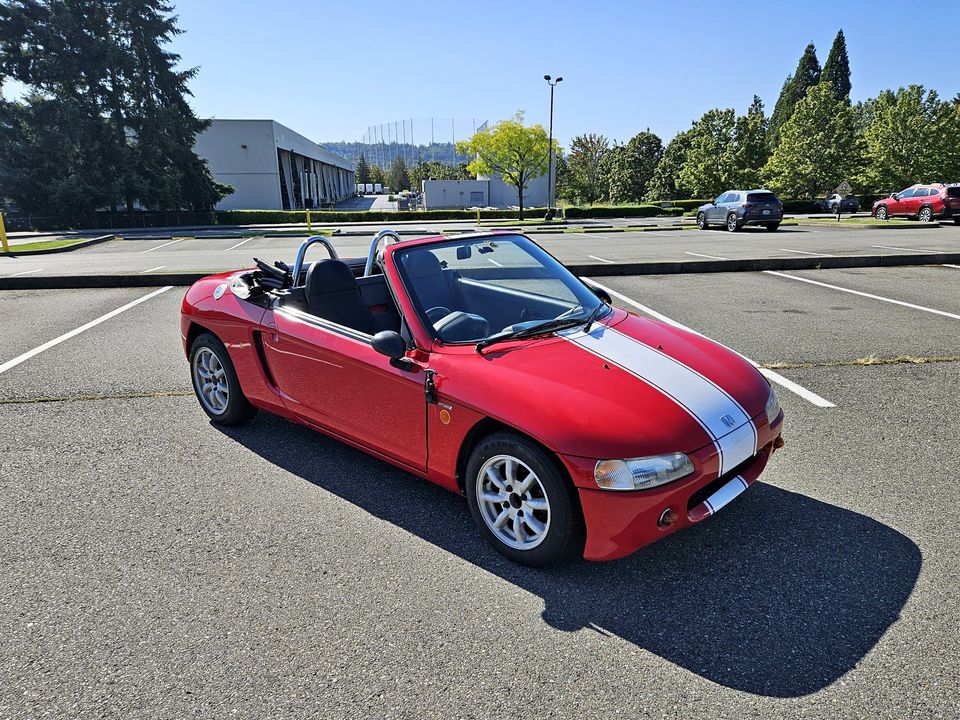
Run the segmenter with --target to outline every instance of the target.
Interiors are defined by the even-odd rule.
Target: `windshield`
[[[394,255],[402,280],[425,326],[441,341],[452,343],[481,341],[495,335],[528,331],[543,323],[554,320],[586,321],[601,304],[600,300],[563,266],[535,244],[522,236],[499,235],[450,241],[445,243],[395,250]]]

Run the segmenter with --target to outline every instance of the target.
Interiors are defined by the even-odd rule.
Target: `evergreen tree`
[[[370,168],[371,183],[385,185],[387,184],[386,178],[386,174],[383,169],[378,164],[373,164]]]
[[[394,191],[409,190],[411,185],[409,175],[406,164],[402,156],[397,155],[392,162],[389,177],[389,187]]]
[[[31,99],[4,107],[4,122],[18,127],[16,147],[0,146],[0,164],[23,184],[50,187],[49,199],[34,198],[48,207],[93,209],[124,202],[131,212],[136,202],[152,208],[207,209],[231,190],[213,180],[207,167],[192,151],[197,134],[208,125],[196,117],[189,105],[187,84],[197,69],[177,70],[180,56],[165,49],[172,38],[180,33],[167,0],[12,0],[0,6],[0,76],[16,79],[32,91]],[[21,151],[32,142],[38,142],[50,127],[60,129],[62,162],[38,163]],[[36,124],[42,120],[52,124],[45,128]]]
[[[849,97],[851,86],[849,60],[847,52],[845,37],[841,28],[837,34],[830,50],[821,75],[821,81],[830,84],[833,90],[835,99],[839,101]]]
[[[809,43],[805,49],[799,61],[796,71],[786,79],[770,119],[767,135],[768,146],[771,151],[779,144],[781,129],[792,115],[797,105],[806,95],[810,88],[819,83],[821,75],[821,68],[817,59],[814,43]]]
[[[771,156],[764,172],[770,186],[787,197],[798,198],[814,198],[835,187],[842,181],[855,177],[862,170],[862,146],[856,132],[854,113],[847,99],[836,101],[831,85],[822,83],[811,89],[781,130],[781,142]]]
[[[618,146],[618,152],[612,157],[608,175],[609,191],[609,199],[613,202],[639,202],[644,198],[648,184],[663,154],[664,150],[661,139],[648,129],[632,137],[626,145]]]
[[[357,184],[367,184],[371,182],[371,174],[370,167],[367,162],[363,153],[361,153],[357,162],[355,170],[355,180]]]

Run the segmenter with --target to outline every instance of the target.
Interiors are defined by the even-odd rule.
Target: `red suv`
[[[960,224],[960,185],[945,185],[940,183],[925,185],[917,184],[874,203],[872,209],[872,214],[876,219],[884,220],[894,216],[909,216],[925,222],[942,217],[953,217],[955,223]]]

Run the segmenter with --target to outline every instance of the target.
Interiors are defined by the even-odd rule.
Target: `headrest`
[[[404,264],[411,278],[423,278],[440,275],[442,274],[442,268],[439,261],[433,253],[428,250],[417,250],[407,254]]]
[[[343,261],[328,259],[312,264],[306,276],[306,291],[307,295],[355,290],[357,286],[356,280],[350,268]]]

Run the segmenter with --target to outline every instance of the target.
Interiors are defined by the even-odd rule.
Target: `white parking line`
[[[175,240],[156,246],[144,251],[141,251],[141,254],[151,252],[158,249],[177,243],[181,242],[186,238],[181,238],[176,240]]]
[[[928,249],[916,248],[906,248],[893,246],[873,245],[872,248],[887,249],[901,251],[918,252],[937,253],[941,253],[946,251]]]
[[[240,242],[229,248],[227,248],[227,251],[235,249],[243,245],[251,240],[255,239],[254,237],[250,237]]]
[[[821,282],[802,277],[787,274],[775,271],[761,271],[767,274],[807,283],[868,298],[906,307],[954,319],[960,320],[960,315],[885,297]]]
[[[170,290],[173,286],[166,286],[148,294],[62,335],[0,365],[0,374],[5,372],[39,354],[89,329],[116,316],[137,305]]]
[[[758,363],[727,346],[722,345],[738,355],[755,368],[770,381],[776,383],[814,405],[823,408],[835,407],[835,405],[815,393],[779,374],[769,369],[760,367]],[[603,290],[649,315],[668,324],[678,328],[706,338],[706,336],[618,292],[587,278],[581,278],[587,283]]]
[[[960,265],[946,264],[945,264],[941,266],[946,267],[960,269]]]
[[[784,252],[796,253],[808,255],[817,256],[833,257],[833,255],[826,253],[818,253],[798,250],[781,248],[780,250]]]
[[[149,273],[163,268],[166,266],[158,266],[140,272],[139,274],[144,274]]]
[[[612,261],[596,256],[592,255],[588,255],[589,258],[596,260],[600,262],[611,264],[616,264]]]
[[[10,277],[15,277],[34,273],[42,271],[42,267],[41,269],[37,269],[15,273],[9,276]]]
[[[685,254],[700,257],[718,260],[727,260],[728,258],[716,256],[708,255],[685,251]]]

